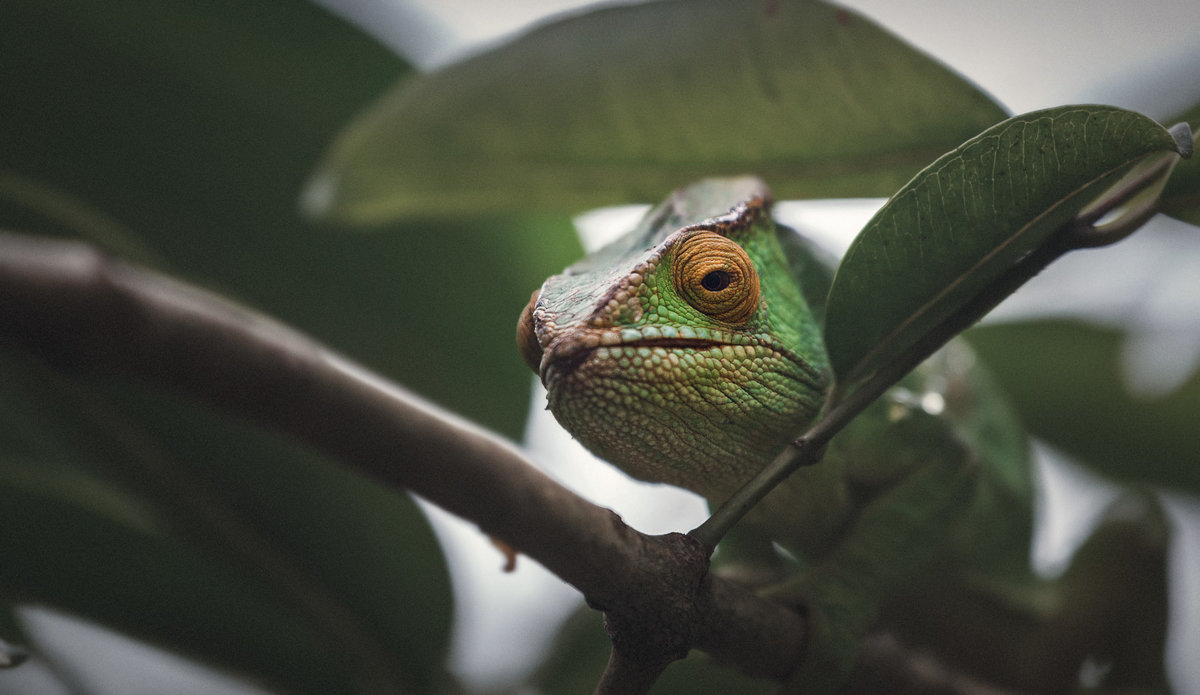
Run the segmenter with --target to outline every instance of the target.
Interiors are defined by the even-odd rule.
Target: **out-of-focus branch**
[[[889,633],[877,633],[866,637],[851,681],[846,690],[859,695],[1022,695],[1017,692],[988,684],[947,666],[931,656],[908,649]]]
[[[122,373],[186,393],[305,441],[360,472],[396,488],[415,493],[476,524],[536,560],[581,591],[591,604],[607,612],[617,648],[639,660],[657,648],[668,662],[696,646],[751,673],[782,678],[793,668],[805,632],[799,614],[707,573],[707,550],[682,534],[648,537],[626,526],[616,515],[579,497],[534,468],[510,444],[449,413],[437,409],[291,329],[215,295],[109,257],[84,244],[0,233],[0,340],[16,342],[60,367],[96,373]]]
[[[584,500],[537,470],[509,443],[425,402],[289,328],[213,294],[107,256],[82,243],[56,241],[0,232],[0,341],[16,342],[59,367],[94,373],[123,374],[185,393],[298,438],[387,485],[417,494],[472,522],[534,559],[580,590],[592,606],[605,612],[615,652],[599,692],[645,692],[664,667],[694,647],[754,675],[785,679],[802,653],[805,624],[798,613],[706,571],[710,549],[687,535],[646,536],[625,525],[614,513]],[[868,639],[850,692],[890,692],[888,683],[905,682],[905,692],[950,695],[996,695],[995,690],[908,652],[890,640]]]

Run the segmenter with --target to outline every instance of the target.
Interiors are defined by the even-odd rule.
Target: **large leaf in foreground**
[[[529,373],[513,346],[513,326],[532,289],[581,253],[566,216],[531,215],[449,224],[422,218],[375,236],[339,234],[302,218],[296,206],[301,183],[339,128],[406,70],[402,60],[313,3],[302,0],[212,0],[112,0],[102,5],[61,0],[6,0],[0,3],[0,102],[7,106],[0,138],[0,227],[39,233],[65,233],[86,238],[110,252],[227,294],[297,327],[375,370],[470,418],[515,439],[521,435],[529,398]]]
[[[1076,321],[1038,320],[985,325],[973,329],[965,335],[1006,389],[1033,434],[1104,473],[1121,480],[1163,485],[1200,493],[1200,457],[1196,443],[1200,438],[1200,373],[1195,373],[1172,392],[1153,397],[1132,395],[1119,376],[1124,333],[1115,329]]]
[[[102,4],[59,0],[6,0],[0,4],[0,90],[6,124],[0,131],[1,169],[100,206],[131,229],[168,228],[201,244],[207,230],[221,223],[243,234],[255,234],[259,227],[295,229],[298,216],[291,214],[299,182],[333,131],[363,103],[405,71],[408,66],[377,43],[313,3],[294,0],[213,0],[201,3],[178,0],[108,0]],[[62,223],[65,211],[0,183],[0,218],[10,227],[40,227],[39,217]]]
[[[818,2],[728,2],[724,0],[669,0],[626,6],[607,7],[541,27],[508,44],[442,70],[406,81],[345,131],[308,187],[310,209],[338,218],[370,223],[406,214],[439,214],[549,207],[564,211],[634,201],[654,201],[684,181],[707,176],[755,173],[770,181],[780,197],[887,196],[932,158],[1006,115],[996,104],[963,79],[854,12]]]
[[[450,622],[449,581],[439,548],[422,514],[406,496],[390,492],[289,440],[165,393],[119,380],[85,381],[70,379],[19,352],[0,349],[0,529],[0,601],[50,605],[149,641],[302,693],[429,691],[442,679]]]
[[[1141,114],[1103,106],[1068,106],[1016,116],[988,129],[932,163],[889,200],[853,242],[838,269],[830,292],[826,317],[826,343],[836,377],[848,387],[890,362],[1047,239],[1143,158],[1177,151],[1176,141],[1166,129]]]

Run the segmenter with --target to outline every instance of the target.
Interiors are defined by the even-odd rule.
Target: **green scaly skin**
[[[533,312],[538,343],[545,346],[541,374],[551,396],[550,410],[587,447],[641,477],[688,487],[702,485],[701,495],[719,496],[745,481],[746,468],[730,461],[762,462],[780,450],[798,425],[812,419],[822,402],[827,367],[816,326],[793,282],[769,282],[772,277],[786,279],[788,270],[762,204],[751,204],[702,225],[688,225],[712,217],[708,209],[690,210],[693,200],[684,197],[658,209],[632,234],[547,282]],[[713,320],[686,303],[673,288],[670,269],[674,247],[688,235],[712,229],[723,229],[761,260],[762,310],[744,325],[733,327]],[[722,205],[712,211],[727,214],[730,206]]]
[[[682,486],[719,503],[746,482],[819,415],[830,381],[820,325],[830,271],[809,244],[770,218],[770,191],[756,178],[703,181],[676,192],[626,235],[548,280],[535,292],[517,327],[522,354],[546,386],[552,414],[582,445],[639,479]],[[1025,436],[966,349],[955,343],[917,370],[834,438],[820,464],[801,469],[770,494],[748,517],[740,534],[779,541],[799,558],[805,569],[770,592],[807,610],[813,634],[794,681],[798,693],[835,690],[851,670],[860,638],[871,628],[888,627],[913,644],[938,646],[947,633],[937,611],[913,611],[912,606],[953,604],[960,631],[983,632],[992,639],[951,639],[948,657],[1020,688],[1072,688],[1081,658],[1100,652],[1084,643],[1064,665],[997,667],[996,661],[1022,662],[1042,656],[1014,650],[1013,644],[1051,645],[1096,609],[1094,597],[1061,607],[1056,593],[1030,577],[1028,565],[1033,490]],[[1146,503],[1132,539],[1116,552],[1149,548],[1148,575],[1155,578],[1166,536],[1158,507]],[[1143,658],[1134,665],[1113,667],[1120,677],[1161,686],[1161,659]],[[1153,596],[1138,640],[1160,640],[1166,588]],[[1080,583],[1092,582],[1094,569],[1076,571]],[[1005,620],[1006,630],[992,634],[989,626]],[[1114,533],[1100,529],[1101,546]]]

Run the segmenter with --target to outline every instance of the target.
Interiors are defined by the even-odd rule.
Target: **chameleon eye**
[[[714,319],[735,325],[746,322],[758,308],[760,297],[759,279],[751,260],[739,244],[714,232],[700,232],[683,240],[677,247],[672,266],[672,280],[676,291],[693,307]]]
[[[725,289],[730,283],[732,279],[731,274],[726,271],[712,271],[703,277],[700,284],[704,289],[712,292],[716,292]]]

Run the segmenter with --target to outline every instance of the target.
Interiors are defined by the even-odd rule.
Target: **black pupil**
[[[706,290],[712,292],[717,292],[723,290],[729,286],[732,278],[730,273],[725,271],[712,271],[703,277],[700,284]]]

